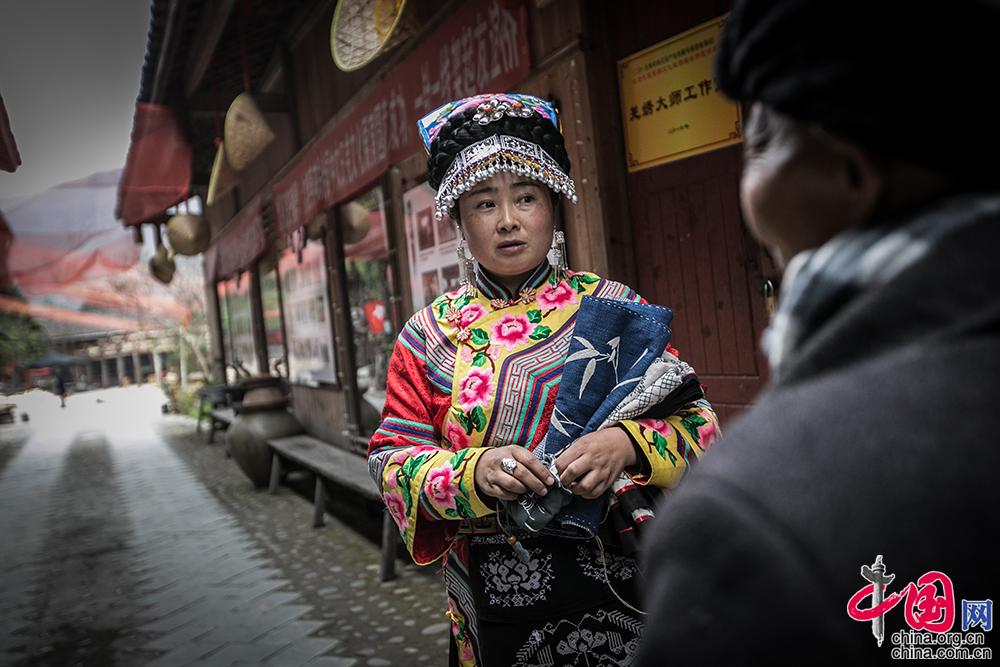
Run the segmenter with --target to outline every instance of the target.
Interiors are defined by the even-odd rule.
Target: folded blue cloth
[[[669,308],[586,296],[581,301],[550,424],[540,452],[554,457],[580,437],[598,429],[611,413],[636,387],[649,367],[663,352],[671,337],[670,324],[673,315]],[[596,534],[607,498],[586,499],[575,496],[541,532],[567,537],[588,538]]]

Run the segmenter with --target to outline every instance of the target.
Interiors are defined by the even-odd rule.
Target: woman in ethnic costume
[[[643,623],[636,601],[638,567],[609,520],[601,524],[602,542],[541,535],[514,537],[503,519],[502,504],[530,491],[543,496],[560,484],[583,498],[614,497],[637,487],[671,489],[717,435],[717,418],[703,397],[660,419],[625,420],[577,439],[555,460],[557,478],[531,453],[546,435],[577,311],[584,295],[640,303],[638,295],[626,286],[589,273],[569,271],[563,264],[562,234],[554,228],[561,195],[577,201],[555,109],[544,100],[521,94],[478,95],[446,105],[420,121],[420,130],[429,149],[429,182],[436,190],[437,217],[449,215],[459,224],[461,258],[472,255],[461,289],[443,294],[409,320],[398,338],[389,365],[385,409],[369,448],[370,470],[416,564],[428,564],[443,558],[452,631],[451,664],[464,666],[567,665],[626,665],[636,650]],[[546,260],[551,250],[557,261],[554,267]]]

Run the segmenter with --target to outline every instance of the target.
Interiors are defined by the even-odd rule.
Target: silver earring
[[[460,281],[464,293],[471,298],[476,298],[478,294],[475,284],[474,277],[474,268],[471,260],[467,253],[467,242],[461,229],[459,226],[458,231],[460,237],[460,241],[457,247],[457,253],[459,269]]]
[[[553,240],[551,249],[553,257],[553,268],[555,272],[557,282],[566,278],[568,270],[566,257],[565,238],[563,231],[557,229],[553,235]]]

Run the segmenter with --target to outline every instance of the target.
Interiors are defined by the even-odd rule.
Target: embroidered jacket
[[[447,553],[461,521],[478,519],[496,513],[477,492],[474,482],[475,465],[488,446],[521,445],[533,450],[547,430],[581,296],[587,295],[627,301],[643,301],[630,287],[583,272],[572,272],[559,283],[547,263],[541,264],[515,297],[483,274],[477,274],[478,295],[474,298],[459,290],[443,294],[409,320],[397,340],[389,366],[386,401],[381,422],[369,444],[369,469],[415,563],[429,564]],[[620,422],[645,455],[644,474],[631,475],[634,483],[669,488],[679,483],[692,459],[702,455],[717,434],[717,419],[707,401],[697,401],[664,420],[640,419]]]

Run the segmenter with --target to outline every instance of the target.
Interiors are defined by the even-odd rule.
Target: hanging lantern
[[[237,171],[243,171],[276,137],[250,93],[243,92],[236,97],[228,110],[224,123],[224,138],[225,154],[230,167]]]
[[[206,205],[212,205],[220,196],[233,189],[238,184],[238,178],[236,174],[229,165],[225,155],[225,150],[223,141],[219,143],[210,176],[206,199]]]
[[[331,53],[336,66],[345,72],[359,69],[393,48],[415,33],[418,26],[416,14],[412,11],[406,11],[406,0],[342,0],[337,3],[331,27]]]
[[[173,258],[167,251],[165,246],[159,245],[153,256],[149,262],[149,268],[151,273],[156,279],[165,284],[169,284],[173,277],[176,267]]]
[[[179,255],[196,255],[205,251],[209,245],[211,234],[209,226],[202,216],[187,214],[180,214],[172,217],[167,223],[167,237],[171,247]]]

